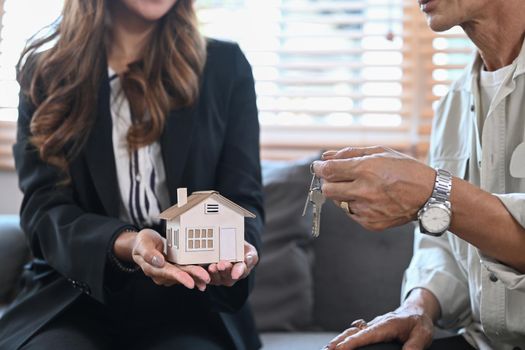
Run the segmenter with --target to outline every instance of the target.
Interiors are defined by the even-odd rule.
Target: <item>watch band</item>
[[[431,198],[437,202],[443,203],[449,205],[450,201],[450,196],[452,185],[452,177],[451,173],[443,169],[438,168],[436,171],[436,176],[434,189]]]
[[[450,197],[452,185],[452,176],[450,172],[442,169],[436,168],[436,175],[434,187],[432,194],[425,204],[418,213],[418,217],[420,232],[434,236],[441,236],[448,228],[438,232],[434,232],[425,228],[424,220],[425,215],[432,207],[440,207],[448,213],[449,221],[450,226],[451,212],[451,208]]]

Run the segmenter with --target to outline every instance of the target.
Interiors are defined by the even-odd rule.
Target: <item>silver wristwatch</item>
[[[420,232],[434,236],[440,236],[447,231],[450,225],[452,216],[450,198],[452,183],[452,175],[448,171],[441,169],[436,169],[436,178],[433,193],[429,199],[418,213],[418,217]]]

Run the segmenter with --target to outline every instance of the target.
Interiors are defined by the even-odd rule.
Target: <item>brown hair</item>
[[[20,61],[25,63],[19,77],[23,93],[27,95],[36,108],[30,124],[31,141],[44,161],[57,166],[67,174],[68,164],[82,149],[93,126],[98,93],[106,65],[105,44],[108,39],[108,11],[105,0],[66,0],[60,21],[50,34],[30,44],[23,52]],[[204,66],[206,54],[205,43],[197,28],[197,22],[192,0],[178,0],[170,11],[160,20],[141,61],[131,64],[123,80],[123,88],[130,101],[134,123],[127,135],[129,146],[133,149],[152,143],[160,136],[169,110],[178,107],[188,106],[194,103],[198,97],[200,76]],[[46,44],[52,44],[51,49],[41,52]]]

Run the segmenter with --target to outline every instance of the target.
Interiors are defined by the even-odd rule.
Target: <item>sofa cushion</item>
[[[17,216],[0,215],[0,304],[8,302],[8,299],[11,298],[24,264],[26,263],[29,256],[29,252],[25,238],[19,226],[19,220]]]
[[[299,332],[288,332],[286,333],[265,333],[261,334],[261,340],[263,344],[262,350],[305,350],[310,349],[314,350],[322,349],[332,339],[338,334],[336,333],[331,333]]]
[[[369,232],[352,220],[330,200],[323,207],[321,226],[321,234],[314,244],[315,257],[314,276],[315,294],[314,317],[314,325],[325,331],[340,331],[347,328],[353,320],[361,318],[369,320],[378,315],[392,310],[399,305],[402,276],[411,259],[413,248],[413,225],[409,224],[381,232]]]
[[[264,162],[262,167],[265,199],[266,223],[262,239],[263,245],[260,263],[256,271],[255,288],[250,298],[258,329],[264,331],[303,330],[311,324],[313,309],[312,251],[311,224],[311,214],[301,217],[310,181],[309,165],[313,159],[306,159],[295,163],[271,161]]]

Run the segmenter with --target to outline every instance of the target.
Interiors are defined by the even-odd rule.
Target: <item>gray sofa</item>
[[[330,201],[323,206],[320,238],[314,239],[310,236],[311,214],[301,217],[307,189],[311,179],[308,168],[311,159],[297,162],[263,162],[263,176],[267,215],[261,255],[262,259],[256,273],[256,287],[250,299],[263,342],[265,350],[320,349],[338,332],[346,328],[352,320],[359,318],[370,319],[379,314],[394,309],[399,303],[402,274],[411,259],[413,241],[412,226],[408,225],[381,233],[369,233],[350,219]],[[0,304],[6,305],[16,292],[16,282],[28,254],[16,217],[0,216]]]

